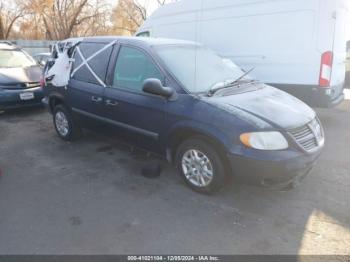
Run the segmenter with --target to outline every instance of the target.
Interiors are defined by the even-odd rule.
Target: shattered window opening
[[[80,77],[85,80],[87,79],[94,84],[97,84],[106,87],[105,81],[105,77],[103,74],[107,68],[109,58],[112,52],[112,47],[118,41],[114,41],[107,44],[99,43],[90,43],[87,49],[94,49],[101,44],[101,48],[97,48],[93,53],[89,52],[85,53],[82,46],[89,43],[81,43],[81,39],[75,39],[75,40],[57,43],[53,48],[53,57],[56,57],[51,63],[45,71],[45,79],[51,79],[53,86],[67,86],[70,78],[75,76],[78,81]],[[94,63],[96,59],[98,61]],[[74,68],[72,73],[72,67]]]

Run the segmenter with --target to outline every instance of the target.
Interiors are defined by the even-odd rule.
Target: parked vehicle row
[[[346,43],[350,24],[350,13],[348,0],[248,0],[218,0],[214,1],[200,0],[183,0],[159,8],[141,27],[136,34],[138,36],[175,38],[200,42],[211,48],[223,57],[229,58],[240,67],[246,70],[255,69],[250,73],[254,78],[288,92],[313,106],[322,107],[328,107],[336,105],[344,99],[343,91],[345,76]]]
[[[178,40],[146,38],[95,37],[80,39],[68,39],[58,45],[53,55],[56,60],[47,64],[45,72],[49,72],[56,65],[54,75],[45,79],[45,103],[53,116],[54,126],[60,138],[70,141],[79,138],[82,128],[88,128],[118,138],[162,156],[175,164],[184,180],[193,190],[208,193],[219,189],[225,184],[225,180],[230,176],[261,185],[283,187],[288,186],[302,179],[310,171],[321,152],[324,145],[324,133],[321,124],[313,110],[296,98],[282,91],[251,79],[237,67],[226,62],[212,51],[197,43]],[[60,75],[59,65],[65,65],[71,60],[68,85],[54,86],[55,75]]]

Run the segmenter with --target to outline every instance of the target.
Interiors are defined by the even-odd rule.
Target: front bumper
[[[7,89],[0,89],[0,110],[6,110],[19,108],[28,107],[38,106],[42,105],[41,100],[43,99],[44,95],[43,91],[41,87],[34,87],[36,88],[24,89],[17,89],[13,90]],[[29,100],[21,100],[20,95],[20,94],[30,92],[34,94],[34,98]]]
[[[231,165],[231,169],[237,179],[242,182],[267,187],[285,187],[294,182],[298,182],[306,176],[312,169],[321,153],[321,149],[311,154],[290,150],[275,152],[262,151],[258,152],[250,149],[246,149],[249,157],[234,153],[230,153],[228,156]]]

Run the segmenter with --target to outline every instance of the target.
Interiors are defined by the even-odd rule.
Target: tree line
[[[132,35],[148,16],[148,12],[147,5],[150,1],[154,1],[156,5],[160,6],[177,0],[144,0],[142,3],[138,0],[116,0],[115,5],[109,0],[16,0],[12,2],[5,0],[0,0],[0,39],[35,39],[58,40],[65,39],[70,37],[104,35]]]

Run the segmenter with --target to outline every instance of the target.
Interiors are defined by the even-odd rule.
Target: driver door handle
[[[114,101],[107,99],[105,103],[106,103],[107,106],[117,106],[120,104],[116,101]]]
[[[100,97],[92,96],[91,99],[92,101],[98,103],[102,102],[102,98]]]

